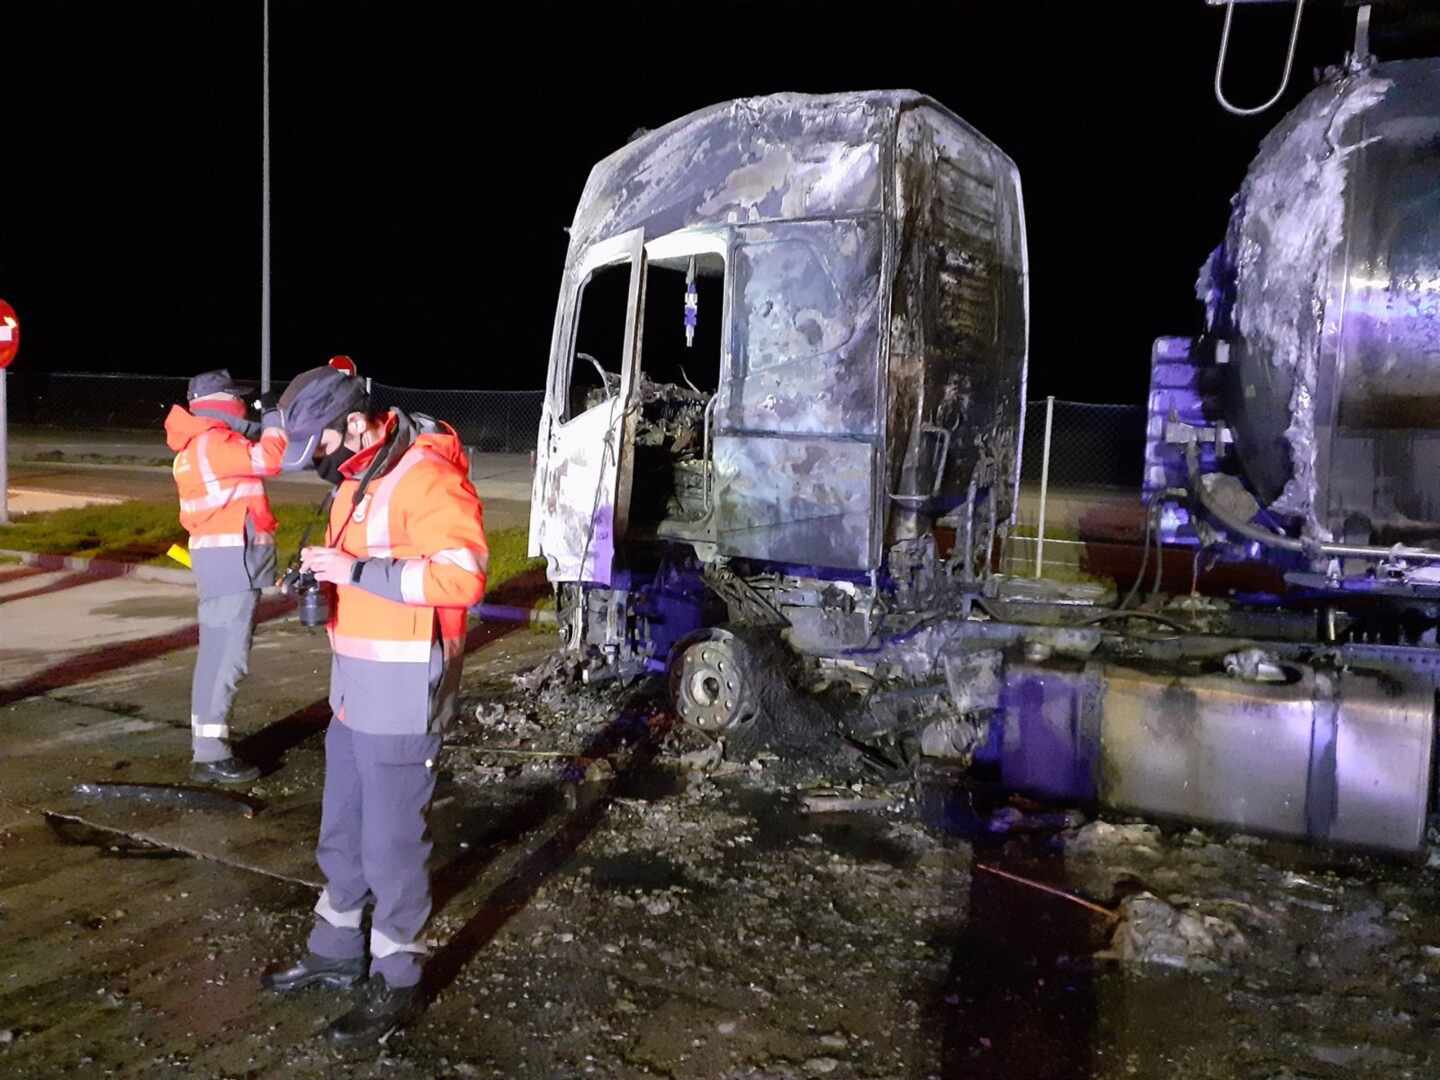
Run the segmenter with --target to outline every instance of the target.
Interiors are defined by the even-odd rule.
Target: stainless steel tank
[[[1440,58],[1383,63],[1321,84],[1265,139],[1236,198],[1225,241],[1205,265],[1198,286],[1220,362],[1224,419],[1232,426],[1243,475],[1260,499],[1310,537],[1366,543],[1440,539]]]

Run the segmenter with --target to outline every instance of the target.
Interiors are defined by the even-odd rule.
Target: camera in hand
[[[284,576],[281,583],[283,591],[296,598],[300,623],[307,627],[324,626],[329,621],[333,588],[329,583],[320,582],[312,571],[291,567]]]

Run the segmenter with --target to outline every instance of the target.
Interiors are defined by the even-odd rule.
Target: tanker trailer
[[[1316,89],[1265,139],[1236,197],[1226,237],[1203,267],[1196,290],[1206,309],[1206,331],[1200,338],[1161,338],[1154,345],[1144,492],[1165,542],[1191,545],[1205,559],[1264,561],[1284,573],[1279,595],[1251,600],[1320,614],[1318,632],[1326,641],[1365,641],[1434,647],[1440,615],[1440,59],[1393,61],[1335,74]]]

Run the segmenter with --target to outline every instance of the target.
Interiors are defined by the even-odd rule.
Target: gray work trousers
[[[317,860],[327,883],[315,908],[317,916],[308,944],[310,951],[327,958],[351,958],[365,955],[366,944],[360,923],[365,906],[373,902],[370,939],[371,975],[382,974],[389,986],[411,986],[419,982],[425,946],[419,937],[432,909],[427,862],[432,848],[426,817],[435,786],[435,767],[441,741],[438,735],[380,735],[355,732],[340,720],[332,720],[325,737],[326,766]]]
[[[192,683],[191,710],[193,760],[197,762],[220,761],[232,755],[229,740],[229,714],[239,683],[247,673],[259,589],[201,598],[198,603],[199,646]]]

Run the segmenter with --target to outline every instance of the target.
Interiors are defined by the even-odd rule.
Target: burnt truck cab
[[[574,217],[553,333],[532,500],[530,546],[558,590],[562,635],[595,679],[663,668],[679,643],[714,625],[773,627],[799,654],[824,655],[865,644],[878,611],[925,604],[944,580],[977,581],[986,575],[997,532],[1011,522],[1017,505],[1028,332],[1026,244],[1018,170],[998,148],[938,102],[912,91],[782,95],[718,103],[638,137],[593,168]],[[711,721],[722,726],[733,719],[721,693]]]

